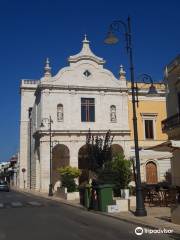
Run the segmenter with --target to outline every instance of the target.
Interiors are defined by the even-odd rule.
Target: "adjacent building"
[[[165,76],[165,80],[167,91],[166,102],[167,112],[167,116],[162,122],[162,131],[168,135],[168,140],[151,148],[157,151],[168,151],[172,154],[171,163],[172,185],[180,189],[180,55],[179,55],[174,59],[166,66],[164,74]],[[180,224],[180,207],[177,201],[177,205],[172,207],[172,222]],[[177,199],[179,200],[178,194]]]
[[[173,153],[172,162],[172,184],[180,188],[180,55],[179,55],[169,63],[166,68],[165,73],[165,77],[167,84],[167,89],[168,91],[166,105],[167,103],[167,117],[166,119],[162,121],[162,129],[164,133],[168,134],[168,138],[169,140],[160,145],[155,148],[158,150],[162,150],[166,149]],[[176,223],[180,224],[180,207],[178,204],[176,207],[172,209],[172,220],[175,224]]]
[[[136,110],[137,114],[138,136],[140,152],[141,168],[141,176],[142,182],[145,182],[149,184],[155,184],[159,182],[166,181],[170,181],[169,177],[171,173],[171,161],[170,163],[171,153],[167,152],[168,151],[158,152],[153,150],[147,149],[162,143],[168,139],[167,134],[162,132],[161,126],[161,122],[166,116],[166,91],[164,83],[154,83],[155,88],[156,86],[157,94],[155,95],[149,95],[148,93],[151,83],[145,82],[137,82],[138,94],[138,101]],[[131,142],[131,156],[134,156],[134,147],[133,124],[132,120],[133,116],[132,110],[131,89],[131,84],[132,83],[128,82],[129,95],[128,108],[129,124],[131,132],[130,136]]]
[[[14,154],[9,160],[5,162],[1,162],[0,165],[0,179],[2,179],[6,181],[10,184],[11,187],[15,187],[19,186],[19,180],[18,182],[19,172],[19,163],[18,158],[19,154],[17,153],[18,154]]]
[[[167,84],[167,91],[168,91],[166,104],[167,106],[167,118],[162,121],[162,129],[164,133],[168,134],[168,137],[169,141],[163,144],[164,146],[169,147],[169,150],[173,152],[172,165],[172,180],[174,185],[179,186],[180,186],[180,55],[178,55],[172,62],[167,65],[165,72]]]

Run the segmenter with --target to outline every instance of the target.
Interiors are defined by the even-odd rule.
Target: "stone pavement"
[[[93,211],[94,213],[103,215],[124,221],[130,223],[139,224],[140,226],[152,229],[172,229],[174,233],[179,234],[180,234],[180,225],[174,224],[170,222],[170,208],[166,207],[152,207],[146,206],[147,213],[147,217],[136,217],[133,213],[135,209],[131,209],[131,211],[127,212],[116,213],[110,214],[112,213],[106,213],[97,211]],[[15,189],[15,191],[19,191],[23,193],[30,194],[32,194],[38,197],[42,197],[51,200],[57,201],[73,207],[80,208],[86,210],[82,205],[80,205],[79,201],[68,201],[59,197],[54,196],[50,197],[47,194],[28,190],[24,191],[17,189]]]
[[[170,222],[171,218],[170,217],[170,208],[166,207],[152,207],[146,206],[147,214],[147,216],[145,217],[137,217],[133,214],[134,210],[127,212],[115,213],[116,214],[105,213],[105,215],[111,216],[111,217],[125,221],[138,224],[141,226],[152,229],[172,229],[174,233],[180,234],[180,225],[175,224]]]

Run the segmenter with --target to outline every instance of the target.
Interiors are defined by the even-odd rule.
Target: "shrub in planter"
[[[115,172],[116,176],[116,182],[117,180],[116,187],[115,191],[118,192],[120,191],[119,188],[122,189],[127,189],[132,177],[131,162],[131,161],[125,159],[124,156],[119,154],[113,159],[112,164],[112,168]]]
[[[122,154],[119,154],[115,156],[112,161],[108,162],[105,166],[99,173],[99,181],[103,183],[109,183],[114,185],[114,195],[116,196],[120,196],[121,189],[127,189],[132,177],[131,163],[128,159],[127,161]]]
[[[67,167],[62,167],[58,169],[58,171],[60,174],[61,179],[62,187],[66,187],[68,192],[73,192],[77,191],[77,186],[75,182],[75,178],[79,177],[80,175],[80,170],[78,168],[69,166],[65,166]]]

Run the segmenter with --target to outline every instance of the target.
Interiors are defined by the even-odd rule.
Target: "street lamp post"
[[[138,139],[137,117],[136,114],[136,94],[135,90],[136,90],[135,84],[134,71],[133,57],[132,46],[132,42],[131,25],[130,18],[129,16],[126,23],[120,20],[112,22],[106,39],[105,38],[105,43],[110,44],[114,44],[118,42],[118,38],[114,35],[114,31],[119,31],[121,26],[123,26],[125,31],[125,33],[126,47],[129,58],[130,69],[131,87],[132,97],[133,117],[134,141],[135,149],[136,169],[136,208],[135,215],[138,216],[146,216],[147,214],[144,204],[142,189],[141,181],[140,164],[139,152]]]
[[[154,84],[153,84],[154,82],[151,76],[147,74],[142,74],[137,78],[146,84],[148,83],[148,84],[150,83],[151,84],[148,91],[147,96],[151,96],[159,94],[158,93],[158,92]]]
[[[47,195],[52,196],[53,196],[53,192],[52,177],[52,121],[53,123],[51,116],[49,118],[49,125],[50,139],[50,179],[49,190],[49,194]]]
[[[49,127],[49,146],[50,162],[50,178],[49,189],[48,196],[53,196],[53,191],[52,176],[52,125],[53,121],[50,115],[49,118],[46,119],[45,117],[43,120],[47,120]],[[41,127],[44,127],[43,121],[41,124]]]
[[[25,190],[25,179],[24,175],[26,171],[26,169],[24,168],[21,169],[23,176],[23,184]]]
[[[32,112],[32,108],[29,108],[29,180],[30,178],[29,184],[30,190],[31,188],[32,182],[31,177],[32,179],[32,173],[31,175],[32,169],[32,153],[31,155],[32,149],[31,150],[32,142],[32,115],[31,117]]]

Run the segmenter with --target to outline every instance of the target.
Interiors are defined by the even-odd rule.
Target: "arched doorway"
[[[70,157],[69,150],[67,146],[62,144],[59,144],[55,146],[52,151],[52,182],[53,186],[60,180],[60,176],[58,172],[57,171],[58,168],[68,166],[70,163]]]
[[[157,167],[155,163],[151,161],[152,162],[148,162],[146,165],[146,183],[149,184],[157,184],[158,180],[157,175]]]
[[[113,157],[119,154],[124,154],[123,148],[118,144],[112,144],[111,149],[112,147],[112,155]]]
[[[87,182],[89,178],[88,163],[88,158],[87,147],[88,146],[84,145],[79,149],[78,156],[78,167],[81,171],[81,174],[79,178],[79,184],[84,183],[82,182]]]

